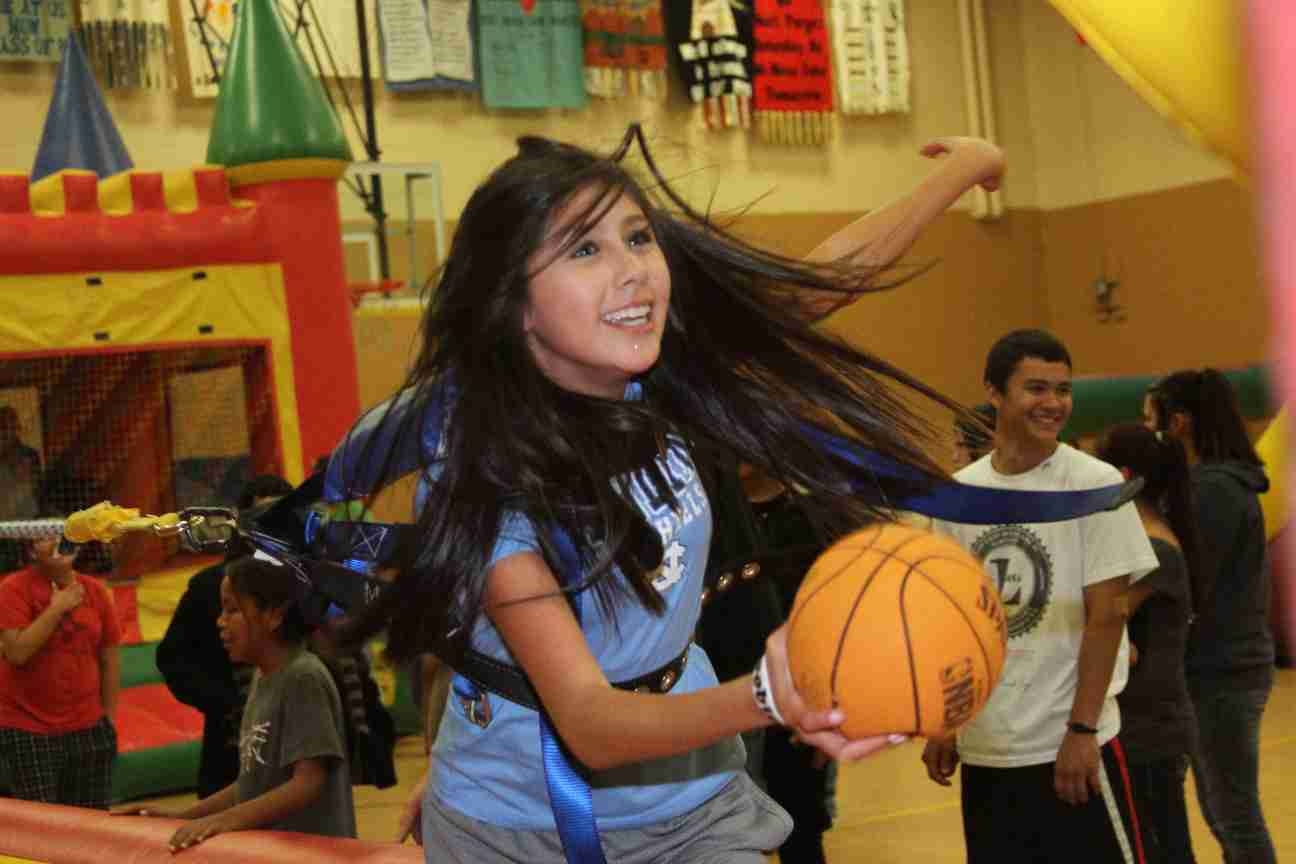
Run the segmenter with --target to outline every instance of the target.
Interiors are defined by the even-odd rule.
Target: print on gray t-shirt
[[[307,759],[323,759],[326,771],[325,782],[318,797],[300,811],[267,828],[340,837],[356,837],[356,826],[348,763],[345,754],[345,736],[340,698],[330,672],[316,656],[303,649],[292,655],[282,668],[268,677],[256,673],[242,719],[239,744],[240,766],[237,787],[239,803],[250,800],[286,783],[292,776],[294,763]]]

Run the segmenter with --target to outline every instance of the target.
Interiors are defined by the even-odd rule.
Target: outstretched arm
[[[514,656],[532,682],[562,739],[582,763],[595,771],[635,762],[685,753],[744,731],[764,727],[772,723],[755,703],[748,676],[688,694],[635,694],[612,687],[590,652],[579,625],[559,590],[556,578],[540,556],[529,552],[505,557],[493,567],[487,581],[485,608]],[[766,642],[775,700],[786,722],[803,738],[837,759],[859,758],[885,746],[886,738],[849,742],[835,730],[845,720],[840,712],[807,712],[792,687],[783,650],[784,636],[782,627]]]
[[[318,797],[326,782],[327,770],[322,759],[305,759],[293,764],[291,777],[284,783],[256,797],[196,819],[178,828],[170,840],[169,848],[174,852],[202,842],[220,833],[269,827],[306,807]]]
[[[807,261],[820,262],[845,261],[857,267],[880,268],[895,262],[910,249],[922,231],[969,190],[979,185],[989,190],[998,189],[1005,167],[1004,154],[1000,148],[982,139],[944,136],[929,143],[920,150],[924,156],[938,160],[936,169],[907,195],[850,223],[825,239],[806,256]],[[858,296],[827,292],[799,291],[797,301],[806,317],[815,321],[849,303]]]

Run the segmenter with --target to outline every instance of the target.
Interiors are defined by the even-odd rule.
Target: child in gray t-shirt
[[[250,663],[257,669],[240,727],[240,767],[237,781],[176,815],[140,808],[140,814],[193,820],[177,829],[169,844],[174,852],[226,831],[254,829],[273,829],[342,837],[356,837],[356,823],[346,751],[341,701],[331,675],[321,661],[302,646],[308,629],[296,602],[296,576],[289,568],[252,557],[230,562],[220,587],[222,611],[218,621],[222,641],[233,661]]]

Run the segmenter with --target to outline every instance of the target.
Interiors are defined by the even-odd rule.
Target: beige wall
[[[612,144],[632,119],[643,122],[665,167],[694,194],[708,199],[714,189],[719,207],[736,207],[756,200],[756,212],[851,212],[866,210],[902,194],[926,169],[915,153],[922,141],[966,129],[956,0],[908,0],[909,34],[913,66],[913,114],[899,117],[835,118],[836,135],[826,148],[764,146],[744,132],[707,132],[675,86],[667,103],[648,100],[594,101],[583,111],[487,113],[474,95],[379,93],[378,120],[385,161],[441,161],[445,175],[445,208],[453,218],[477,183],[510,152],[518,134],[536,133],[598,145]],[[1227,166],[1185,141],[1176,129],[1141,101],[1089,48],[1080,45],[1062,17],[1044,0],[986,0],[999,137],[1012,157],[1006,192],[1008,206],[1053,209],[1227,177]],[[137,165],[153,168],[183,167],[203,161],[213,102],[193,102],[168,92],[110,90],[105,98]],[[0,169],[29,169],[38,144],[55,70],[47,64],[0,64],[0,103],[6,107],[6,126],[0,134]],[[362,216],[358,204],[346,196],[349,216]]]
[[[1228,164],[1188,142],[1179,129],[1150,107],[1088,46],[1082,45],[1065,19],[1045,0],[1018,0],[1023,62],[1021,77],[1025,83],[1026,103],[1020,107],[1029,111],[1035,157],[1036,207],[1052,209],[1096,201],[1103,201],[1227,177],[1232,173]]]
[[[666,104],[649,100],[591,101],[585,111],[485,112],[478,97],[447,94],[380,94],[376,113],[385,162],[441,161],[445,177],[444,205],[450,217],[459,212],[474,186],[498,163],[512,153],[517,135],[542,134],[598,146],[614,145],[630,120],[643,122],[666,172],[685,179],[685,189],[702,201],[715,192],[719,208],[739,207],[755,200],[760,212],[850,212],[869,209],[902,194],[926,169],[916,149],[932,136],[961,133],[966,127],[955,0],[909,0],[908,9],[913,65],[913,114],[897,117],[835,119],[836,135],[827,147],[781,147],[759,144],[752,134],[739,131],[707,132],[676,86]],[[204,160],[213,102],[194,103],[168,92],[106,90],[107,103],[137,166],[155,168],[188,166]],[[48,103],[53,69],[43,65],[0,64],[0,103],[6,107],[6,131],[0,134],[0,166],[13,171],[31,167]],[[998,87],[1008,95],[1020,94],[1020,41],[1016,0],[991,0],[991,40],[1005,52],[1005,71],[995,76]],[[1007,111],[1002,136],[1012,149],[1024,152],[1029,130],[1016,111]],[[1025,181],[1033,172],[1025,156],[1013,170]],[[361,210],[351,196],[347,196],[347,216],[361,217]],[[1017,189],[1009,186],[1009,201],[1016,204]]]
[[[1154,374],[1209,364],[1227,368],[1264,363],[1271,340],[1269,311],[1255,246],[1250,196],[1232,180],[1219,180],[1046,213],[1042,226],[1042,285],[1047,296],[1049,324],[1075,352],[1077,374]],[[1098,253],[1105,254],[1109,276],[1121,282],[1114,295],[1122,308],[1123,320],[1102,322],[1096,314],[1092,281],[1099,269]]]
[[[1081,44],[1048,0],[986,0],[999,137],[1009,154],[1005,220],[981,224],[957,212],[937,222],[915,253],[916,260],[940,259],[934,270],[896,292],[868,298],[831,322],[840,332],[962,399],[979,400],[979,360],[994,337],[1013,326],[1052,326],[1075,345],[1079,372],[1147,372],[1196,363],[1235,365],[1262,360],[1267,317],[1251,236],[1250,201],[1227,179],[1229,167],[1195,147]],[[927,138],[966,129],[956,0],[908,0],[909,36],[913,65],[913,113],[903,117],[837,118],[833,142],[824,148],[766,146],[744,132],[707,132],[678,92],[667,104],[648,101],[596,102],[579,112],[486,113],[475,96],[379,94],[378,116],[385,161],[440,160],[445,176],[444,204],[451,224],[472,189],[512,148],[518,134],[537,133],[602,146],[613,144],[630,120],[643,121],[662,165],[696,201],[712,197],[721,211],[757,202],[743,230],[790,251],[803,251],[844,220],[905,193],[928,168],[915,151]],[[192,165],[204,157],[212,104],[190,103],[168,93],[108,91],[106,98],[137,165],[162,168]],[[34,156],[46,110],[53,69],[0,64],[0,98],[8,120],[0,135],[0,168],[26,170]],[[366,404],[391,391],[405,369],[415,328],[412,319],[383,322],[358,318],[356,328]],[[1104,271],[1122,281],[1116,298],[1127,307],[1124,324],[1101,325],[1093,314],[1091,281]],[[396,276],[404,275],[404,249],[398,235],[392,244]],[[364,219],[356,202],[343,192],[348,221]],[[419,225],[423,246],[431,254],[430,226]]]

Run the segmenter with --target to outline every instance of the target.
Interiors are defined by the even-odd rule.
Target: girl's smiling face
[[[545,239],[530,261],[533,266],[523,318],[523,331],[538,368],[557,385],[574,392],[620,400],[629,379],[650,369],[658,358],[670,300],[670,273],[644,211],[627,195],[621,195],[573,245],[564,229],[594,204],[603,190],[590,187],[576,195],[555,213]]]

